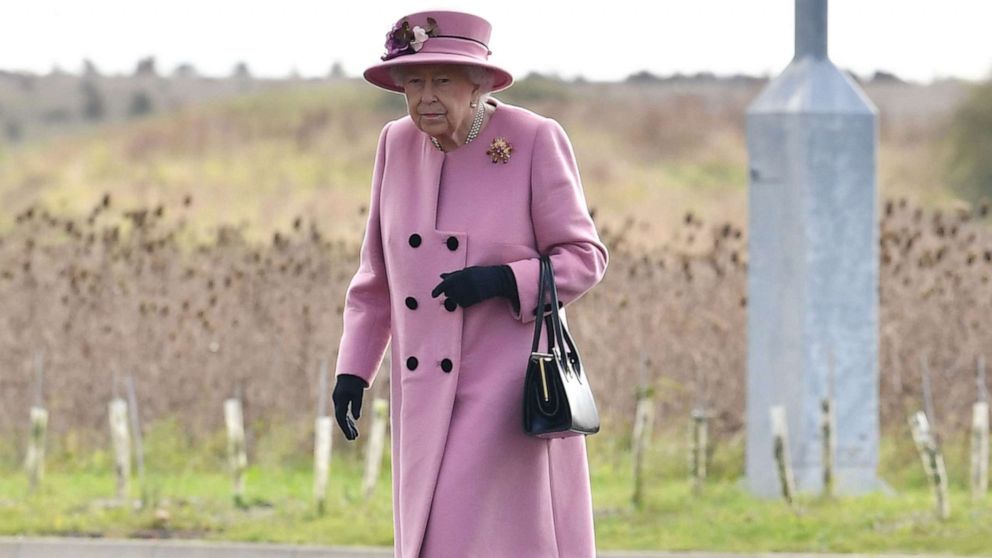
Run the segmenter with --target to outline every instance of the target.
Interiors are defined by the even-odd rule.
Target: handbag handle
[[[537,309],[535,311],[542,308],[544,303],[545,274],[545,268],[546,262],[543,254],[540,258],[540,267],[538,293],[538,302]],[[538,352],[543,318],[543,311],[541,316],[535,319],[536,323],[532,346],[532,353]]]
[[[543,309],[546,285],[550,293],[552,308],[551,315],[544,319],[550,319],[549,330],[549,352],[556,346],[563,366],[565,365],[565,342],[560,321],[557,292],[550,256],[540,255],[540,279],[538,291],[538,304],[537,309]],[[537,318],[532,346],[532,354],[538,351],[543,319]],[[540,316],[543,317],[543,310]]]
[[[560,359],[564,370],[568,370],[565,341],[561,319],[561,314],[556,284],[554,278],[553,267],[551,263],[550,256],[543,256],[546,260],[546,270],[547,268],[546,280],[551,296],[551,303],[552,307],[551,316],[552,332],[556,341],[555,345],[558,349]]]

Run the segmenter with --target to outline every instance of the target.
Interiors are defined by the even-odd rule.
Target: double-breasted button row
[[[446,245],[449,250],[454,251],[458,250],[459,242],[456,236],[449,236],[446,240]],[[422,237],[418,234],[414,233],[409,236],[408,241],[411,247],[416,248],[422,244]],[[440,363],[441,369],[446,373],[450,373],[453,368],[453,363],[451,359],[445,358]],[[409,370],[414,370],[418,367],[419,361],[415,356],[409,356],[406,361],[406,365]],[[418,306],[418,302],[415,297],[410,296],[405,298],[405,303],[408,308],[414,311]],[[445,308],[450,312],[454,312],[457,308],[457,303],[453,300],[449,298],[444,301]]]
[[[405,298],[405,304],[409,309],[414,310],[418,308],[419,303],[415,297],[410,296]],[[450,312],[454,312],[457,308],[457,302],[450,298],[446,298],[443,303],[445,308]]]
[[[418,234],[414,233],[409,236],[408,241],[411,247],[418,248],[422,243],[422,237]],[[456,251],[459,246],[459,242],[457,237],[453,236],[449,236],[446,240],[446,244],[450,251]]]
[[[453,368],[453,362],[448,358],[444,358],[440,364],[442,370],[446,373],[450,373]],[[406,363],[407,368],[412,371],[418,367],[419,363],[418,359],[416,357],[412,356],[407,358]]]

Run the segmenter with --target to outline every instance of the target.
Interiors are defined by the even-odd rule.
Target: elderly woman
[[[400,19],[387,35],[384,59],[363,74],[370,84],[405,95],[409,114],[385,124],[379,137],[372,180],[368,219],[358,269],[347,290],[333,398],[338,422],[349,441],[359,436],[354,420],[360,417],[363,390],[372,386],[389,343],[395,555],[400,558],[578,558],[595,556],[593,514],[585,437],[542,439],[524,434],[522,416],[524,378],[537,316],[540,255],[550,255],[561,305],[567,306],[597,284],[605,274],[609,255],[598,235],[587,206],[570,142],[558,122],[488,96],[511,85],[512,75],[488,62],[491,25],[482,18],[459,12],[432,11],[413,14]],[[541,348],[547,346],[547,328],[542,328]],[[542,300],[542,317],[551,306]]]

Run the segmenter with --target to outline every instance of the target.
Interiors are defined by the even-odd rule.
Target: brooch
[[[513,149],[509,142],[504,137],[497,137],[492,142],[487,152],[485,153],[491,157],[492,163],[499,163],[497,162],[507,163]]]

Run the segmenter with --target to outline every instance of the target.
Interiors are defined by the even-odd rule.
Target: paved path
[[[392,558],[392,547],[328,547],[170,540],[137,540],[0,537],[0,558],[360,558]],[[667,552],[605,551],[598,554],[598,558],[746,558],[750,557],[773,558],[936,558],[939,555],[868,555],[846,554],[742,554],[699,552]]]

